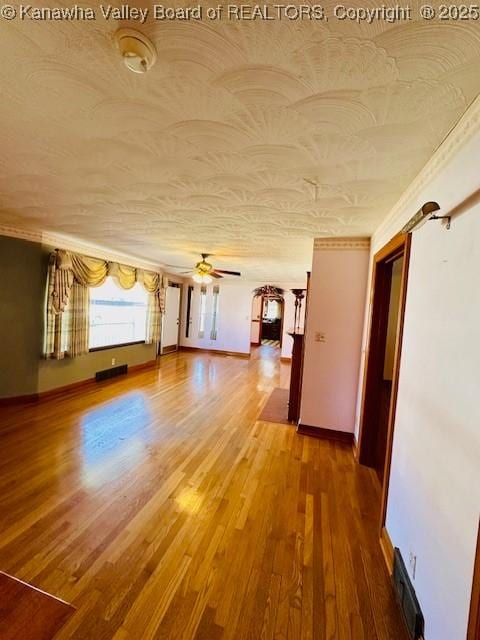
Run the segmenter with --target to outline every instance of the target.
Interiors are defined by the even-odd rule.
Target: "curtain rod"
[[[411,217],[409,221],[405,224],[400,233],[405,234],[411,232],[420,226],[420,224],[426,221],[437,220],[447,220],[446,229],[450,229],[451,223],[451,215],[439,216],[434,213],[439,210],[440,206],[437,202],[429,201],[422,206],[415,215]]]
[[[433,215],[436,210],[437,212],[440,208],[439,203],[431,201],[426,203],[414,214],[404,226],[401,230],[401,233],[405,234],[410,232],[420,225],[420,223],[424,222],[427,216]]]

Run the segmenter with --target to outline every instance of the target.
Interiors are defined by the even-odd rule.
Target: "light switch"
[[[326,335],[324,332],[320,332],[318,330],[315,334],[315,340],[316,342],[325,343],[326,341]]]

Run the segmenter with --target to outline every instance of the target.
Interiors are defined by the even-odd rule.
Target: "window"
[[[265,301],[264,318],[273,320],[277,319],[281,317],[281,313],[280,304],[277,300],[268,299]]]
[[[200,306],[199,329],[199,339],[204,337],[206,317],[206,308],[207,290],[205,285],[202,285],[200,293]]]
[[[185,333],[185,337],[188,338],[190,333],[190,326],[192,322],[191,314],[192,306],[192,299],[194,288],[191,284],[190,286],[189,284],[187,292],[187,299],[186,320]]]
[[[90,288],[90,314],[89,337],[89,348],[93,349],[115,345],[146,341],[146,333],[148,294],[140,283],[136,283],[133,288],[127,290],[119,287],[112,278],[108,277],[103,285]]]
[[[217,338],[218,314],[219,306],[219,286],[215,285],[213,288],[213,302],[212,321],[211,334],[210,336],[211,340],[216,340]]]

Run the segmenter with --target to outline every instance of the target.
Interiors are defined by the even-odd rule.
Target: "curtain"
[[[66,352],[70,357],[74,357],[88,353],[89,349],[89,287],[74,281],[71,292],[70,317],[70,324],[69,322],[70,335],[68,343],[66,346]]]
[[[129,266],[62,250],[58,250],[50,255],[47,282],[46,326],[44,345],[45,356],[59,359],[64,357],[65,351],[71,358],[88,352],[89,334],[89,288],[99,286],[104,283],[107,276],[113,277],[119,286],[125,289],[131,288],[139,281],[149,294],[148,299],[146,342],[151,343],[160,341],[161,325],[161,318],[165,308],[165,281],[159,273],[142,270],[138,270]]]
[[[108,269],[108,275],[113,277],[119,286],[124,289],[131,289],[136,284],[137,280],[137,271],[135,268],[116,263],[110,263]]]
[[[61,319],[62,315],[58,308],[62,307],[64,309],[68,301],[68,296],[63,298],[61,303],[54,287],[59,286],[56,270],[56,254],[51,254],[49,260],[47,280],[47,293],[46,314],[45,329],[44,352],[46,356],[59,359],[64,356],[61,350],[61,344],[62,340],[61,331]]]
[[[146,343],[151,344],[160,341],[161,333],[161,317],[160,300],[158,292],[148,294],[147,324],[146,335]]]
[[[150,344],[154,342],[159,342],[161,335],[161,324],[162,316],[165,311],[165,300],[164,281],[158,273],[143,271],[141,275],[144,288],[149,294],[148,302],[147,319],[146,343]]]

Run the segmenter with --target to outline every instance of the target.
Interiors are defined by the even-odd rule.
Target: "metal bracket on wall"
[[[427,220],[431,221],[436,220],[446,220],[446,224],[445,226],[447,230],[450,230],[451,226],[451,216],[447,215],[443,216],[433,215]]]

